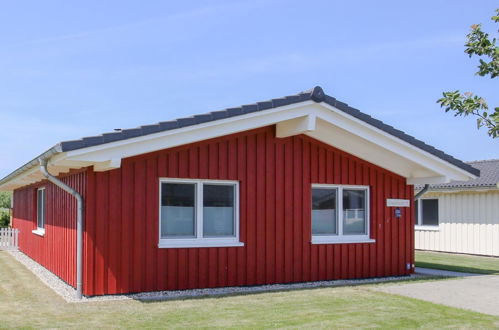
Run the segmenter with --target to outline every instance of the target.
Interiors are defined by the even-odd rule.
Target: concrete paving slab
[[[495,275],[479,275],[446,280],[412,283],[403,283],[391,285],[384,285],[372,289],[388,293],[401,295],[444,305],[466,309],[482,313],[499,316],[499,276]]]
[[[426,275],[431,276],[440,276],[457,277],[478,276],[480,276],[480,274],[472,273],[467,273],[459,272],[444,270],[425,268],[417,267],[415,269],[415,273],[418,274]]]

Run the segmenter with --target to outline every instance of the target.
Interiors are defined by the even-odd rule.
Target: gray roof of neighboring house
[[[8,180],[12,177],[36,165],[38,157],[44,157],[59,153],[103,144],[170,130],[185,127],[259,111],[262,111],[283,106],[311,100],[318,103],[324,102],[350,115],[375,127],[404,141],[448,162],[474,175],[479,176],[479,170],[423,142],[352,107],[328,95],[326,95],[321,87],[317,86],[312,89],[293,95],[222,110],[164,122],[132,128],[74,140],[61,142],[7,176],[0,180],[0,184]]]
[[[431,184],[429,190],[465,189],[474,188],[498,188],[499,180],[499,159],[492,159],[490,160],[485,160],[466,162],[470,165],[480,170],[480,175],[478,178],[467,181],[453,181],[449,183],[439,184]],[[418,190],[422,189],[423,185],[419,185],[415,187],[417,191]]]

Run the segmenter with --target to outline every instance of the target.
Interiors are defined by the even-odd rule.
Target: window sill
[[[37,228],[36,230],[32,230],[32,233],[39,236],[43,237],[45,234],[45,229],[41,228]]]
[[[314,244],[344,244],[365,243],[375,243],[376,239],[371,239],[367,237],[333,237],[315,236],[317,237],[312,237],[312,239],[311,243]]]
[[[192,248],[215,247],[239,247],[244,246],[244,242],[240,242],[236,239],[225,240],[223,239],[161,239],[158,245],[158,248]]]
[[[415,228],[415,230],[426,231],[440,231],[439,226],[422,226],[416,225]]]

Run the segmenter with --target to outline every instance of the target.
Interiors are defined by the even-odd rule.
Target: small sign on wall
[[[410,200],[406,199],[387,199],[386,202],[386,206],[389,207],[409,207],[410,205]]]

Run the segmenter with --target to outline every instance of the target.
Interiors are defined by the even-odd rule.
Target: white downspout
[[[48,180],[72,195],[76,198],[77,202],[77,229],[76,252],[77,261],[76,266],[76,298],[81,300],[82,296],[82,284],[83,266],[82,262],[83,248],[83,197],[74,189],[70,187],[60,180],[49,173],[47,169],[47,160],[45,159],[39,158],[40,170],[42,173]]]

